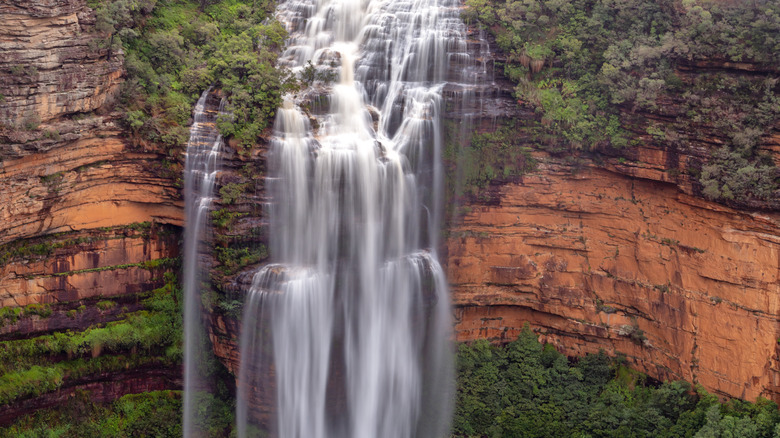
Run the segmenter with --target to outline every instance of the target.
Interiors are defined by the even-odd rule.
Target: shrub
[[[96,306],[99,310],[103,311],[115,308],[118,304],[116,302],[107,300],[104,300],[97,303],[96,302]]]
[[[776,403],[760,399],[754,404],[736,400],[723,404],[700,388],[694,393],[687,382],[665,382],[659,385],[649,385],[644,375],[626,367],[620,358],[610,359],[603,353],[588,355],[572,363],[550,345],[541,345],[527,326],[515,341],[503,347],[492,346],[485,340],[459,345],[457,360],[457,396],[453,427],[453,437],[494,436],[539,437],[600,436],[610,437],[677,436],[772,436],[780,421]]]

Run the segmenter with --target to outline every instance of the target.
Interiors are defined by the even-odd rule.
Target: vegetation
[[[685,382],[655,383],[626,367],[621,359],[611,359],[604,354],[589,355],[573,363],[549,345],[542,345],[526,325],[517,340],[503,347],[493,346],[484,340],[459,345],[456,411],[453,423],[453,437],[629,437],[709,438],[714,437],[768,438],[780,437],[780,413],[774,403],[760,399],[754,404],[737,400],[721,403],[714,396]],[[110,405],[91,403],[88,393],[80,393],[61,407],[40,411],[19,419],[12,426],[0,430],[0,437],[33,437],[56,436],[81,437],[119,437],[142,436],[172,437],[181,435],[181,399],[178,391],[162,391],[125,396]],[[196,399],[198,428],[211,437],[233,436],[235,406],[228,388],[219,383],[215,394],[199,393]],[[89,361],[75,360],[53,367],[35,367],[26,372],[28,385],[18,384],[31,394],[59,386],[65,372],[74,372]],[[91,361],[105,368],[139,365],[127,357],[108,356]],[[10,377],[4,376],[0,381],[0,397],[5,396],[2,383]]]
[[[275,68],[276,51],[280,48],[286,35],[283,27],[270,16],[275,2],[268,0],[225,0],[221,1],[169,0],[92,0],[89,5],[96,9],[98,30],[106,37],[102,43],[109,57],[123,51],[128,78],[123,85],[122,102],[125,123],[137,145],[146,148],[157,147],[173,159],[177,159],[188,138],[188,128],[192,106],[200,94],[210,86],[219,87],[230,100],[228,111],[234,116],[222,120],[219,125],[224,135],[234,137],[241,151],[255,144],[259,136],[268,126],[281,102],[281,96],[285,90],[296,85],[285,72]]]
[[[231,275],[237,273],[243,268],[250,265],[255,264],[269,256],[265,245],[259,244],[255,248],[251,247],[243,246],[215,247],[215,251],[217,260],[220,264],[219,269],[222,274],[227,275]]]
[[[517,340],[504,347],[492,346],[485,340],[459,345],[457,398],[453,429],[454,435],[460,437],[621,437],[695,437],[699,438],[720,437],[765,438],[780,437],[780,413],[775,403],[761,399],[753,404],[736,400],[723,404],[699,387],[694,392],[687,382],[669,382],[653,385],[641,374],[626,368],[620,359],[610,359],[603,353],[587,356],[572,364],[550,345],[542,345],[527,325]]]
[[[466,19],[481,24],[495,35],[498,46],[508,56],[503,71],[518,84],[515,90],[517,99],[534,107],[541,117],[539,142],[555,152],[570,149],[621,148],[629,146],[638,135],[645,135],[674,149],[707,146],[714,135],[722,145],[698,176],[705,197],[726,202],[769,201],[777,187],[778,170],[757,149],[758,139],[767,134],[780,115],[780,102],[776,67],[780,62],[780,3],[766,0],[750,2],[713,2],[705,0],[620,1],[602,0],[527,0],[521,1],[467,0]],[[716,67],[730,62],[748,65],[742,73],[724,68],[701,69],[697,74],[689,71],[698,64]]]
[[[111,404],[100,404],[91,402],[89,392],[79,392],[63,406],[52,409],[45,409],[19,419],[11,426],[0,430],[0,438],[31,438],[54,437],[85,438],[119,438],[142,437],[177,438],[182,436],[182,399],[180,391],[155,391],[146,393],[125,395]],[[233,428],[235,407],[207,393],[199,393],[195,401],[198,414],[194,417],[196,429],[205,431],[204,437],[222,438],[235,435]]]
[[[217,228],[230,228],[234,224],[236,220],[244,216],[248,216],[248,213],[231,211],[224,208],[211,212],[213,226]]]
[[[42,410],[18,420],[12,426],[0,430],[0,437],[18,438],[59,437],[85,438],[112,437],[122,438],[129,437],[178,437],[182,436],[181,423],[181,413],[182,405],[180,391],[159,391],[146,393],[126,395],[109,405],[94,404],[90,399],[89,393],[81,392],[63,406],[53,409]]]
[[[150,293],[143,300],[144,310],[124,315],[125,319],[105,324],[96,325],[79,332],[65,331],[28,339],[0,342],[0,406],[24,397],[37,396],[60,388],[66,380],[78,379],[99,373],[120,371],[152,363],[171,365],[180,363],[182,357],[181,296],[174,274],[167,273],[165,286]],[[40,315],[47,313],[47,306],[29,307],[21,311],[26,314],[33,311]],[[116,302],[103,300],[95,304],[99,309],[106,310],[115,306]],[[73,317],[83,309],[73,310]]]
[[[57,390],[61,387],[66,379],[75,380],[100,373],[117,372],[153,363],[158,363],[168,365],[175,363],[168,358],[143,355],[117,355],[99,357],[91,359],[79,359],[59,362],[50,366],[40,366],[36,365],[24,370],[6,373],[0,376],[0,405],[4,405],[24,397],[33,397]]]
[[[0,308],[0,327],[6,324],[13,324],[20,318],[35,315],[39,316],[41,318],[48,318],[52,314],[51,306],[48,304],[33,303],[23,307],[4,307]]]

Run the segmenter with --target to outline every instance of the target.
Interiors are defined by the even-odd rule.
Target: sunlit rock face
[[[0,3],[0,32],[3,36],[0,47],[4,54],[0,62],[0,92],[4,97],[0,109],[0,120],[9,125],[20,124],[32,119],[46,122],[70,113],[94,111],[116,97],[121,81],[123,60],[121,56],[107,57],[106,51],[96,49],[99,36],[90,32],[94,28],[95,18],[84,0],[54,0],[16,1],[8,0]]]
[[[0,268],[0,303],[5,307],[76,300],[99,296],[113,296],[146,291],[159,283],[151,273],[137,265],[149,260],[175,256],[179,250],[169,235],[160,236],[154,226],[150,233],[120,229],[126,225],[145,222],[182,225],[182,206],[174,178],[164,176],[159,154],[132,146],[111,108],[120,88],[123,73],[121,52],[110,54],[97,48],[101,36],[94,31],[95,15],[83,0],[0,1],[0,95],[0,208],[0,245],[24,245],[23,239],[39,239],[28,243],[56,246],[43,261],[41,257],[8,259]],[[71,233],[58,238],[57,233]]]
[[[780,400],[777,343],[780,327],[780,278],[780,215],[773,212],[742,212],[682,193],[672,184],[632,177],[591,165],[574,171],[561,161],[539,154],[540,168],[518,182],[498,187],[493,205],[473,205],[461,222],[451,228],[446,263],[456,311],[456,339],[463,341],[485,338],[502,343],[514,339],[527,321],[567,356],[580,356],[603,349],[611,354],[626,354],[629,364],[657,379],[682,379],[695,382],[720,395],[754,400],[758,395]]]

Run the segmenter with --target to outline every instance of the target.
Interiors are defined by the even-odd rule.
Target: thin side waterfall
[[[207,101],[214,98],[210,88],[203,92],[194,109],[194,121],[190,130],[190,137],[186,152],[186,160],[184,176],[185,216],[186,220],[184,246],[183,286],[184,290],[184,374],[183,427],[184,437],[195,436],[195,400],[197,391],[206,389],[208,384],[198,366],[204,362],[208,339],[202,319],[202,308],[200,295],[203,272],[207,272],[207,267],[203,266],[200,255],[205,251],[201,247],[206,240],[210,207],[212,202],[216,176],[220,169],[220,151],[222,147],[222,138],[216,127],[216,118],[224,111],[225,99],[220,102],[218,112]]]
[[[275,262],[256,273],[244,305],[237,407],[238,432],[241,437],[252,436],[261,428],[281,438],[373,438],[436,437],[448,435],[453,392],[452,320],[446,281],[435,253],[442,221],[443,171],[442,91],[453,78],[451,65],[466,61],[466,29],[459,16],[458,0],[289,0],[278,7],[278,18],[287,25],[291,40],[279,63],[296,71],[315,67],[317,78],[309,89],[286,100],[277,117],[269,158],[268,184],[271,258]]]

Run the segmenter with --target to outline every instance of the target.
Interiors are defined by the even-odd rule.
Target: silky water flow
[[[308,89],[287,98],[278,112],[269,158],[268,206],[272,263],[257,272],[245,300],[241,334],[237,413],[239,437],[252,436],[259,428],[281,438],[372,438],[435,437],[448,435],[453,393],[452,321],[446,281],[436,255],[437,238],[441,228],[443,187],[442,146],[442,93],[454,64],[464,64],[467,57],[465,25],[460,21],[458,0],[375,1],[357,0],[290,0],[280,5],[277,14],[291,34],[280,64],[310,79]]]
[[[184,368],[183,427],[184,437],[196,436],[195,419],[195,399],[198,391],[203,390],[209,385],[199,368],[199,364],[203,363],[208,343],[205,327],[202,322],[201,295],[202,274],[206,268],[200,261],[209,221],[209,212],[213,198],[216,177],[221,165],[220,154],[223,143],[216,127],[217,116],[224,113],[226,101],[222,99],[217,108],[216,103],[217,98],[209,87],[200,97],[193,112],[193,123],[190,129],[190,137],[186,151],[186,157],[184,177],[185,213],[186,219],[183,260],[184,318]]]

